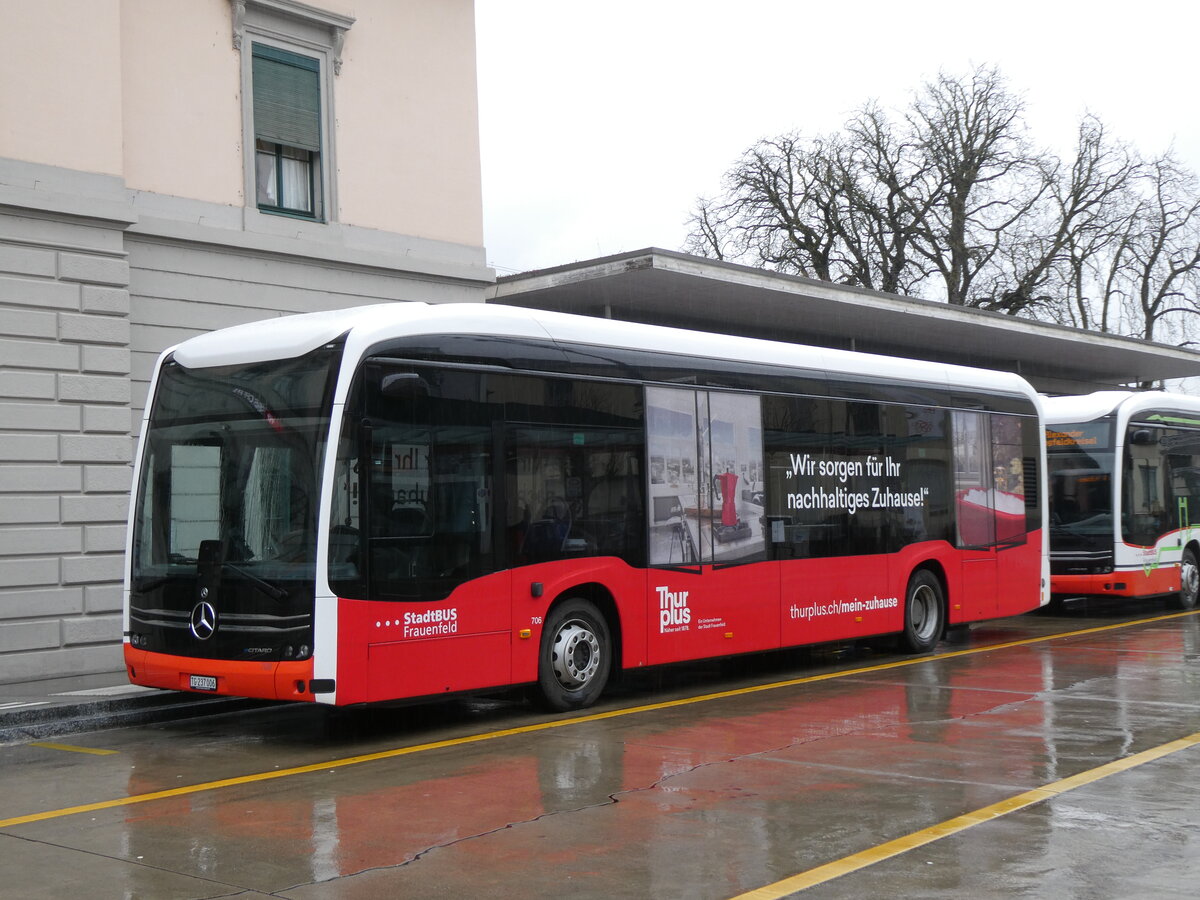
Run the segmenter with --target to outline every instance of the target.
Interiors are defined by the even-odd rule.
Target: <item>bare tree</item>
[[[1021,122],[1022,106],[995,69],[980,68],[961,81],[944,74],[924,87],[900,123],[895,125],[875,103],[869,103],[849,120],[843,134],[806,140],[797,133],[761,140],[723,177],[721,198],[699,201],[686,249],[827,280],[913,294],[937,274],[948,303],[997,305],[992,297],[977,301],[971,291],[978,276],[990,266],[1001,245],[1001,235],[1030,210],[1045,188],[1040,159],[1030,151]]]
[[[828,147],[820,139],[806,143],[799,135],[789,134],[757,142],[723,178],[724,197],[720,200],[699,200],[687,249],[722,258],[733,258],[782,271],[830,281],[840,280],[838,237],[840,230],[835,185],[837,181],[836,147]]]
[[[724,260],[736,254],[737,250],[730,248],[732,230],[724,208],[713,200],[706,198],[699,198],[695,211],[688,218],[689,231],[683,249],[692,254],[719,260]]]
[[[1121,292],[1129,332],[1148,340],[1165,339],[1183,340],[1182,332],[1200,311],[1197,302],[1200,286],[1200,196],[1195,175],[1181,167],[1170,153],[1153,161],[1149,166],[1145,195],[1131,220],[1132,227],[1114,262],[1115,278]]]
[[[1020,297],[976,297],[972,291],[979,276],[988,271],[1001,247],[1004,235],[1028,216],[1046,189],[1042,160],[1031,148],[1023,132],[1023,101],[1010,92],[997,69],[981,67],[965,79],[955,79],[944,73],[925,85],[906,118],[914,139],[927,160],[932,181],[927,192],[935,201],[930,205],[916,246],[941,276],[947,302],[958,305],[978,305],[1018,312]]]
[[[856,284],[888,292],[913,294],[930,272],[913,248],[936,197],[927,191],[929,164],[905,136],[898,135],[882,110],[871,102],[846,124],[847,139],[846,152],[841,164],[846,207],[845,226],[842,236]]]
[[[698,201],[686,247],[691,252],[836,282],[1062,322],[1145,337],[1184,339],[1200,303],[1200,198],[1195,177],[1168,155],[1148,165],[1128,146],[1110,137],[1097,117],[1087,115],[1080,124],[1074,154],[1067,163],[1031,145],[1023,121],[1024,105],[995,68],[981,66],[961,79],[943,73],[920,88],[905,112],[893,121],[876,103],[865,104],[838,134],[808,139],[795,132],[759,141],[724,175],[720,196]]]
[[[723,178],[723,195],[718,199],[701,198],[691,218],[686,250],[719,259],[732,259],[818,279],[890,291],[910,292],[924,275],[911,247],[916,231],[911,205],[920,201],[918,179],[904,146],[898,143],[883,114],[876,107],[867,107],[849,124],[846,135],[811,139],[792,133],[757,142]]]
[[[1097,316],[1091,300],[1095,285],[1090,270],[1095,260],[1121,239],[1129,226],[1128,195],[1142,169],[1136,157],[1126,145],[1109,140],[1101,122],[1090,114],[1080,122],[1074,159],[1069,166],[1047,155],[1041,158],[1041,175],[1045,188],[1023,222],[1002,234],[990,301],[980,305],[1012,312],[1034,312],[1088,327],[1097,327]],[[1106,330],[1107,315],[1101,305],[1098,328]]]

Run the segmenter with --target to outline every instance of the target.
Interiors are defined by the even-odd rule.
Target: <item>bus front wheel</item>
[[[914,573],[909,582],[906,596],[904,628],[902,643],[904,650],[913,653],[924,653],[933,649],[942,635],[944,608],[941,583],[929,569],[920,569]]]
[[[612,645],[606,620],[591,602],[578,598],[571,598],[554,608],[547,618],[541,640],[538,676],[540,692],[546,706],[555,711],[565,711],[584,708],[591,705],[598,699],[608,680],[612,664]]]
[[[1188,610],[1196,608],[1200,595],[1200,568],[1195,551],[1189,547],[1184,550],[1182,558],[1180,571],[1181,587],[1177,599],[1177,604],[1181,609]]]

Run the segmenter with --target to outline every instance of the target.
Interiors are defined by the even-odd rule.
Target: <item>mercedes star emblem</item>
[[[194,637],[200,640],[207,640],[215,633],[217,624],[217,616],[214,606],[205,600],[196,604],[191,613],[190,620],[190,630]]]

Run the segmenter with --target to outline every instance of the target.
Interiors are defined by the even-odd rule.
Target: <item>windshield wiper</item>
[[[144,578],[140,582],[136,582],[133,592],[138,594],[145,593],[155,590],[168,582],[174,577],[179,577],[177,576],[166,575],[152,578]]]
[[[221,568],[231,570],[248,581],[274,601],[279,602],[289,597],[287,590],[263,579],[246,569],[232,563],[225,562],[219,564]],[[142,594],[156,590],[172,580],[184,577],[178,574],[173,574],[149,578],[145,578],[135,584],[132,592]]]
[[[263,579],[246,569],[229,562],[224,562],[220,564],[222,568],[231,570],[249,581],[269,597],[277,602],[286,599],[289,594],[286,590]]]

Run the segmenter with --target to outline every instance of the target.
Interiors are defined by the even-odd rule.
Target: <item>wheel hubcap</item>
[[[1200,569],[1191,558],[1185,560],[1181,568],[1181,585],[1185,601],[1189,606],[1195,604],[1200,590]]]
[[[937,626],[938,615],[937,598],[933,589],[927,585],[922,585],[913,592],[909,606],[909,619],[912,631],[918,640],[925,641],[931,639]]]
[[[567,689],[576,690],[587,684],[595,676],[600,664],[600,647],[598,639],[590,628],[578,620],[573,620],[564,624],[556,635],[551,654],[553,670],[559,683]]]

